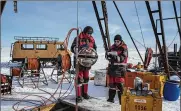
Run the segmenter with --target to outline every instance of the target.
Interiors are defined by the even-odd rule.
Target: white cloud
[[[150,28],[142,28],[142,32],[149,32],[154,30]],[[131,31],[134,33],[141,33],[141,30],[140,29],[136,29],[136,30]]]
[[[11,59],[10,54],[10,47],[2,47],[1,50],[1,62],[7,62]]]
[[[3,45],[12,39],[7,35],[16,35],[39,36],[45,35],[46,36],[52,36],[59,37],[63,40],[69,30],[70,29],[77,26],[77,1],[71,2],[73,1],[56,2],[51,2],[20,2],[18,5],[18,13],[16,14],[12,13],[13,8],[10,2],[5,10],[5,14],[3,14],[2,21],[2,34],[4,38],[2,40]],[[79,2],[79,18],[78,16],[79,21],[78,25],[83,28],[87,25],[91,25],[94,28],[95,32],[94,34],[97,40],[100,41],[98,44],[102,43],[100,31],[95,14],[91,1]],[[139,26],[133,1],[116,1],[122,15],[133,37],[139,37],[141,38]],[[112,37],[116,34],[120,34],[123,35],[124,39],[130,39],[128,34],[116,10],[112,1],[106,2],[108,14],[109,28],[110,37]],[[145,3],[144,1],[136,2],[140,19],[140,20],[144,35],[147,37],[148,43],[154,36],[153,31],[146,7]],[[170,16],[174,15],[173,13],[172,2],[163,2],[163,8],[164,8],[163,12]],[[176,26],[175,24],[169,23],[164,22],[165,31],[167,28],[175,30]],[[102,9],[100,1],[95,3],[97,3],[97,7],[100,13],[100,17],[102,17]],[[156,1],[152,4],[153,8],[157,8]],[[104,23],[103,26],[104,28]],[[173,32],[168,32],[171,33]]]
[[[115,35],[119,32],[120,32],[122,28],[120,27],[122,26],[115,24],[110,24],[112,23],[108,24],[109,26],[109,31],[110,35]]]

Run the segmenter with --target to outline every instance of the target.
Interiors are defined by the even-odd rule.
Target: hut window
[[[47,50],[47,45],[45,44],[37,44],[36,46],[36,50]]]
[[[58,44],[57,46],[57,50],[65,50],[64,45],[62,44]]]
[[[24,50],[33,50],[34,49],[34,45],[32,44],[21,44],[21,49]]]

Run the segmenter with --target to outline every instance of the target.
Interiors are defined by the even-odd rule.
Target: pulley
[[[78,56],[78,60],[79,64],[80,64],[85,67],[90,67],[96,63],[98,58],[97,52],[92,48],[89,48],[89,49],[85,47],[86,48],[83,48],[79,51]]]

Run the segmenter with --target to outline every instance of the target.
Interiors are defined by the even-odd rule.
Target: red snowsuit
[[[108,101],[113,101],[114,97],[115,97],[116,91],[115,89],[118,88],[119,92],[118,90],[118,96],[120,100],[121,96],[122,92],[123,94],[123,89],[125,80],[124,76],[125,78],[126,69],[126,65],[128,58],[128,51],[127,46],[122,40],[122,43],[118,46],[115,45],[115,44],[111,46],[110,51],[111,52],[115,51],[116,53],[117,51],[117,56],[115,57],[116,56],[109,57],[112,59],[109,59],[108,73],[109,77],[109,99]],[[121,100],[120,103],[121,105]]]
[[[88,90],[89,73],[89,71],[91,67],[89,68],[82,66],[79,64],[79,68],[78,81],[77,89],[78,93],[77,91],[78,96],[82,96],[83,94],[87,94]],[[96,46],[94,38],[91,36],[87,36],[89,35],[82,32],[78,37],[79,37],[79,42],[78,47],[79,45],[79,50],[84,47],[94,48],[96,50],[97,47]],[[74,51],[76,44],[76,37],[73,42],[71,47],[71,51],[75,54],[75,51]],[[74,58],[74,68],[76,63],[75,55]],[[86,41],[87,41],[88,39],[89,43],[88,45]]]
[[[118,58],[119,56],[121,60],[119,60],[116,58],[112,58],[110,61],[108,69],[109,81],[109,85],[111,88],[115,88],[115,85],[113,84],[118,83],[124,83],[125,79],[124,81],[124,77],[126,69],[127,68],[123,67],[125,66],[118,63],[127,63],[127,58],[128,60],[127,53],[127,47],[125,43],[123,41],[119,46],[113,45],[111,46],[110,51],[116,51],[118,56]],[[121,71],[117,73],[116,71],[119,70]]]

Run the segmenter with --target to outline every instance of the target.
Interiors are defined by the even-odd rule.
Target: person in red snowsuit
[[[121,103],[121,96],[123,92],[125,79],[126,68],[127,64],[128,54],[128,50],[127,46],[122,39],[121,35],[116,35],[114,38],[114,43],[111,47],[109,51],[106,53],[106,57],[109,61],[108,69],[109,81],[109,97],[107,101],[109,102],[113,102],[114,104],[114,98],[116,93],[116,89],[118,89],[118,95],[120,105]]]
[[[79,70],[78,79],[77,92],[77,96],[76,100],[77,102],[81,102],[82,100],[82,96],[84,99],[88,99],[91,97],[88,94],[88,89],[89,73],[89,69],[90,71],[91,67],[85,67],[79,64]],[[79,50],[80,50],[85,47],[88,48],[92,48],[96,50],[97,48],[96,43],[95,45],[95,41],[92,35],[93,31],[93,28],[89,26],[86,26],[83,31],[83,32],[80,33],[78,37],[79,37],[78,51]],[[76,65],[76,60],[75,55],[76,51],[75,53],[76,42],[77,37],[76,37],[73,42],[71,48],[71,52],[73,52],[74,54],[74,68]]]

